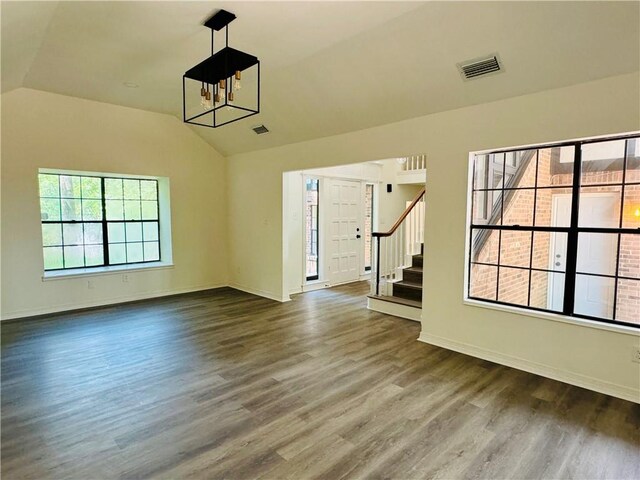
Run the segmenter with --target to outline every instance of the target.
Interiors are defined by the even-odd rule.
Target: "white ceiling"
[[[436,112],[640,70],[640,3],[636,2],[33,2],[1,2],[2,92],[21,86],[181,116],[182,73],[209,55],[210,31],[200,24],[220,7],[232,11],[239,17],[230,26],[230,45],[260,57],[262,68],[262,110],[260,115],[216,129],[191,127],[224,155],[276,146],[360,129]],[[455,68],[458,62],[498,51],[506,72],[464,83]],[[272,132],[258,137],[249,127],[263,122]],[[141,85],[137,89],[124,87],[125,81]]]

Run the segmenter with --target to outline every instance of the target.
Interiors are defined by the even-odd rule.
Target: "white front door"
[[[327,257],[329,261],[328,268],[329,279],[332,285],[359,280],[360,272],[360,252],[362,240],[362,234],[360,230],[361,182],[332,179],[327,179],[329,208],[325,222],[328,226]]]
[[[617,235],[594,233],[581,233],[579,237],[577,263],[577,272],[606,274],[611,275],[615,273]],[[606,277],[576,275],[574,313],[605,318],[611,317],[614,292],[614,280]],[[610,228],[618,226],[619,204],[618,194],[597,193],[595,194],[582,194],[580,199],[579,225],[584,226]],[[571,202],[571,195],[556,195],[554,199],[554,225],[569,225]],[[564,256],[566,252],[566,235],[554,234],[552,255],[550,259],[552,268],[564,270],[566,265]],[[563,293],[563,282],[553,282],[549,300],[550,308],[562,311]]]

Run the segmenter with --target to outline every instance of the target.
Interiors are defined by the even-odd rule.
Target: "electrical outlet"
[[[129,281],[129,276],[127,274],[123,274],[125,275],[122,275],[122,282],[124,283],[128,283]]]
[[[640,347],[636,346],[634,346],[632,350],[632,361],[636,363],[640,363]]]

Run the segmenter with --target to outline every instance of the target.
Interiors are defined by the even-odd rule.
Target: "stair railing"
[[[402,280],[402,270],[410,264],[412,255],[420,254],[424,236],[424,203],[425,188],[422,188],[391,228],[385,232],[372,232],[372,262],[371,295],[380,296],[388,296],[392,294],[392,284]]]

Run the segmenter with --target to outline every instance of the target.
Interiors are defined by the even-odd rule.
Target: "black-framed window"
[[[154,262],[160,260],[160,232],[158,183],[156,179],[106,177],[66,173],[40,172],[39,180],[44,266],[45,271]]]
[[[320,190],[319,179],[307,178],[305,182],[305,202],[306,208],[305,212],[306,266],[306,280],[317,280],[319,277],[319,201]]]
[[[475,155],[473,160],[467,296],[472,299],[624,325],[640,327],[640,137],[634,135],[571,142]]]

